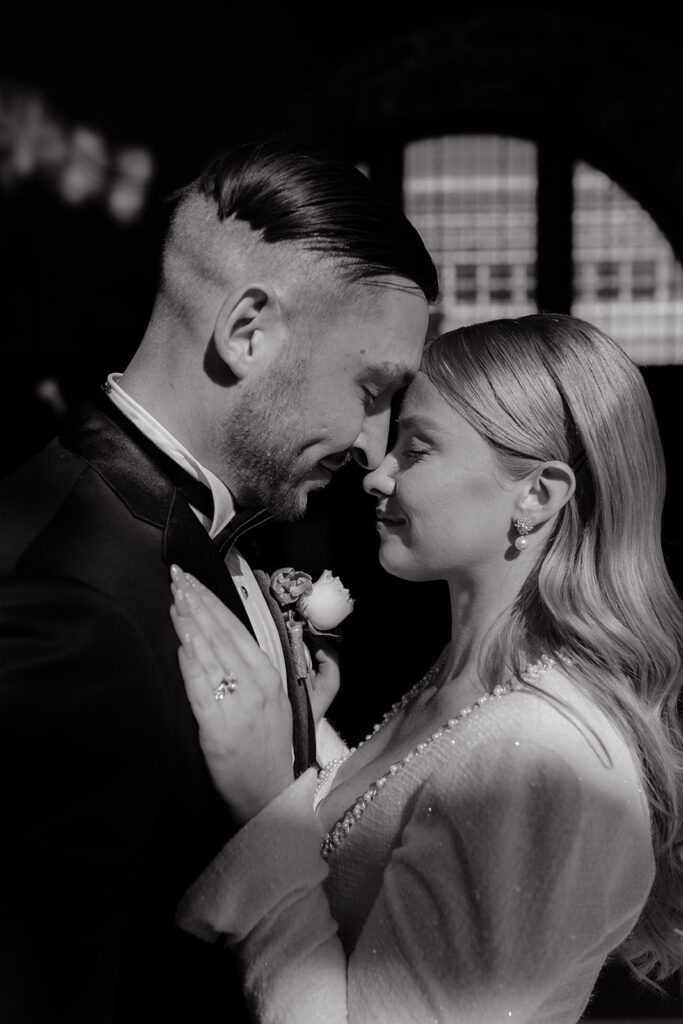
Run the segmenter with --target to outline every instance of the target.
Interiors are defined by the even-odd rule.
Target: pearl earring
[[[526,535],[532,532],[533,528],[533,522],[526,516],[520,516],[512,522],[519,535],[514,542],[515,548],[519,551],[523,551],[527,546],[527,542]]]

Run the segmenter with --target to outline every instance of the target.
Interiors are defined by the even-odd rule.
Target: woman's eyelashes
[[[420,460],[429,454],[430,448],[429,444],[412,436],[407,437],[399,440],[395,447],[395,451],[401,461],[415,462]]]
[[[425,448],[418,448],[410,447],[402,451],[403,457],[413,461],[418,461],[427,455],[428,450]]]

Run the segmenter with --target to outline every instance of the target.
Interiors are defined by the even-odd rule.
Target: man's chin
[[[307,512],[309,495],[326,487],[332,478],[332,474],[330,470],[317,466],[296,486],[273,496],[270,505],[270,510],[275,520],[292,521],[303,518]]]

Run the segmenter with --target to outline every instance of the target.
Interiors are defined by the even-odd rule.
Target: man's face
[[[400,278],[386,278],[379,283],[371,279],[349,286],[343,307],[319,311],[304,327],[307,338],[293,337],[286,354],[277,359],[253,386],[230,423],[231,486],[239,504],[267,506],[278,519],[296,519],[305,513],[308,493],[329,483],[333,473],[351,454],[362,466],[373,470],[384,458],[390,422],[392,397],[417,373],[428,328],[428,305],[420,289]],[[239,438],[239,460],[234,446]]]

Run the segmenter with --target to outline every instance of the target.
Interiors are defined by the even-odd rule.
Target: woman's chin
[[[402,557],[396,552],[391,552],[384,543],[379,550],[379,562],[383,569],[390,574],[405,581],[418,582],[428,581],[437,577],[425,566],[420,565],[414,558],[405,558],[405,550]]]

